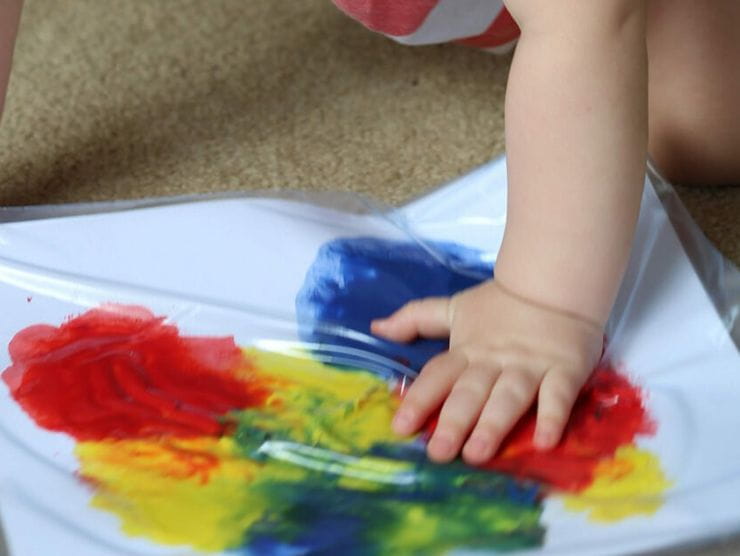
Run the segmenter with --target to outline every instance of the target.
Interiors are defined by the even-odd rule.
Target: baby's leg
[[[648,25],[650,153],[661,170],[671,182],[684,184],[740,184],[740,39],[740,2],[736,0],[650,0]]]

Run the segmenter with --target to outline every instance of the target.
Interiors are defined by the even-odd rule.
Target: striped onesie
[[[504,6],[502,0],[332,0],[340,9],[372,30],[386,35],[401,43],[415,45],[454,42],[497,52],[509,50],[514,44],[519,35],[519,29]]]

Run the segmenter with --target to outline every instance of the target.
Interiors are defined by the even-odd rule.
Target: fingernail
[[[393,419],[392,424],[394,431],[399,434],[410,434],[413,430],[413,416],[409,411],[402,410],[397,412]]]
[[[490,442],[486,439],[482,437],[477,436],[473,436],[468,440],[467,445],[468,450],[476,459],[488,457],[487,456],[490,450],[491,446]]]
[[[380,331],[384,331],[388,328],[388,324],[386,320],[384,319],[378,319],[380,320],[375,320],[371,322],[371,330]]]
[[[555,442],[554,434],[550,431],[546,430],[540,430],[536,432],[534,440],[534,444],[537,449],[544,450],[551,448]]]
[[[430,443],[430,449],[435,453],[437,457],[445,459],[454,456],[453,451],[454,449],[452,441],[448,437],[444,436],[439,437],[435,436]]]

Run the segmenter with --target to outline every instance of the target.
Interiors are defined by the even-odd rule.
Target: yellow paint
[[[268,489],[260,486],[304,481],[310,471],[298,465],[268,459],[264,462],[249,460],[232,437],[215,438],[201,437],[192,439],[153,439],[78,443],[76,450],[80,463],[80,475],[97,488],[91,505],[117,514],[122,521],[121,528],[127,535],[144,537],[168,545],[187,545],[198,550],[217,551],[242,546],[244,532],[273,506]],[[390,431],[390,421],[398,402],[383,380],[369,373],[340,371],[305,357],[295,357],[251,350],[244,351],[252,364],[237,371],[244,380],[267,381],[275,390],[264,406],[243,412],[252,416],[250,422],[267,430],[277,427],[290,433],[290,440],[342,452],[363,451],[378,441],[399,441]],[[347,465],[348,475],[339,475],[338,480],[343,487],[371,490],[378,484],[361,477],[374,474],[389,477],[409,469],[410,465],[380,458],[362,457]]]
[[[275,388],[265,407],[245,411],[244,415],[260,429],[269,430],[278,424],[292,441],[347,453],[361,453],[377,443],[390,442],[397,443],[403,439],[391,431],[391,421],[399,402],[397,395],[390,391],[386,382],[379,377],[368,372],[340,370],[327,366],[306,356],[289,356],[247,348],[244,353],[253,363],[253,373],[260,375],[260,380],[269,380]]]
[[[77,445],[81,475],[95,484],[97,489],[91,505],[98,508],[114,512],[122,521],[122,530],[130,536],[145,536],[157,542],[172,545],[189,545],[197,549],[210,551],[239,546],[242,542],[244,530],[261,516],[268,502],[254,498],[257,494],[244,487],[259,474],[259,464],[240,457],[231,439],[198,438],[189,440],[84,442]]]
[[[540,511],[524,513],[517,512],[504,505],[483,503],[472,500],[459,500],[459,506],[443,505],[430,501],[407,507],[401,509],[393,522],[395,526],[389,525],[384,531],[385,547],[392,549],[393,553],[446,554],[456,547],[479,547],[492,548],[476,541],[476,530],[485,532],[486,536],[497,533],[503,536],[513,534],[517,531],[537,529],[539,523]],[[410,547],[425,548],[414,552]]]
[[[613,459],[599,463],[595,470],[595,478],[591,485],[578,494],[564,497],[564,505],[569,510],[587,512],[590,520],[598,522],[614,522],[637,515],[653,515],[664,503],[663,494],[671,485],[662,471],[657,457],[632,445],[619,447]]]
[[[414,476],[415,464],[367,455],[367,450],[377,443],[398,443],[402,439],[391,432],[390,423],[399,400],[382,379],[368,372],[337,370],[303,356],[283,355],[249,349],[244,352],[250,364],[237,371],[242,379],[268,384],[274,389],[263,406],[233,413],[238,435],[216,438],[134,440],[78,443],[80,474],[96,488],[92,506],[118,514],[124,533],[169,545],[184,545],[202,551],[221,551],[244,546],[246,532],[261,518],[280,515],[288,501],[275,496],[275,488],[290,488],[323,477],[318,484],[348,491],[375,491]],[[538,530],[539,509],[532,508],[513,516],[507,504],[482,504],[469,500],[455,506],[426,502],[383,506],[383,511],[395,513],[383,535],[385,546],[395,548],[425,546],[440,539],[463,540],[469,538],[471,527],[478,527],[466,512],[475,507],[475,519],[487,524],[488,534]],[[591,520],[615,521],[634,515],[654,513],[662,503],[662,494],[669,485],[654,456],[630,446],[620,448],[613,459],[599,464],[593,484],[578,495],[564,498],[567,509],[588,512]],[[264,450],[263,439],[269,439],[276,450]],[[260,455],[245,452],[261,447]]]

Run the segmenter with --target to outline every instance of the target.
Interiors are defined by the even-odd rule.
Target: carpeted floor
[[[393,204],[418,195],[503,151],[502,103],[509,60],[454,46],[411,48],[397,45],[348,20],[326,0],[208,0],[161,0],[157,2],[100,0],[26,1],[6,112],[0,131],[0,205],[115,199],[231,189],[297,188],[360,191]],[[730,257],[740,263],[740,188],[681,190],[684,200],[709,237]]]
[[[296,188],[351,189],[395,203],[457,175],[502,151],[502,99],[508,60],[461,48],[435,47],[420,49],[404,48],[371,33],[345,17],[327,0],[289,0],[143,1],[82,0],[49,2],[28,0],[23,18],[7,110],[0,137],[0,202],[10,204],[120,198],[240,188]]]
[[[0,205],[12,205],[117,199],[236,189],[290,188],[357,191],[396,204],[460,174],[503,151],[503,98],[509,60],[454,46],[403,47],[371,33],[344,17],[326,0],[160,0],[156,2],[101,0],[26,0],[7,105],[0,133]],[[728,256],[740,264],[740,188],[679,190],[683,199],[711,240]]]

